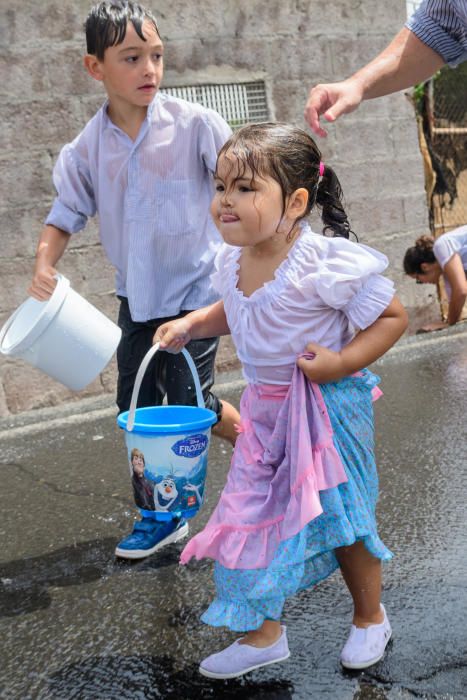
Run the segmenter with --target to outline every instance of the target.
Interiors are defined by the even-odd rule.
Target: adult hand
[[[449,327],[447,323],[438,322],[437,324],[436,322],[434,323],[427,324],[423,326],[416,331],[416,334],[426,333],[435,331],[439,330],[443,330]]]
[[[305,108],[304,116],[313,132],[320,136],[325,137],[327,132],[320,124],[320,118],[321,114],[328,122],[334,122],[340,115],[354,111],[360,104],[363,99],[364,94],[363,87],[359,80],[354,78],[350,78],[344,81],[328,84],[319,84],[311,89]]]

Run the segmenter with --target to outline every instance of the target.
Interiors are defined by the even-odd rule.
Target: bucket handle
[[[152,358],[159,349],[159,343],[155,343],[149,350],[144,357],[141,363],[137,373],[131,399],[126,428],[130,433],[134,427],[135,413],[140,387],[147,368]],[[197,370],[194,362],[189,352],[183,347],[181,351],[184,356],[191,371],[195,384],[198,407],[204,408],[205,404]]]

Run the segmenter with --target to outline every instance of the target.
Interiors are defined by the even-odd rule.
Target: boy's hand
[[[159,327],[156,332],[153,339],[153,344],[157,343],[161,344],[159,349],[174,353],[180,352],[185,345],[191,340],[190,332],[191,328],[189,323],[186,319],[182,318],[164,324]]]
[[[53,292],[57,283],[54,275],[57,275],[57,271],[53,266],[46,264],[40,265],[36,264],[32,281],[27,291],[33,297],[40,301],[45,301],[49,299]]]
[[[305,351],[314,355],[313,359],[299,358],[297,364],[310,381],[317,383],[324,383],[336,381],[347,375],[342,358],[340,353],[330,350],[316,343],[311,342],[306,347]]]

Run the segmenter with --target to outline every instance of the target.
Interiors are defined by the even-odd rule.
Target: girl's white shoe
[[[285,625],[281,629],[281,635],[278,640],[268,647],[256,647],[246,644],[240,644],[238,640],[225,649],[206,658],[202,661],[199,670],[201,674],[210,678],[221,679],[229,679],[237,677],[261,667],[285,660],[290,657]]]
[[[345,645],[342,650],[340,657],[341,664],[346,668],[356,670],[364,669],[376,663],[383,657],[387,645],[392,635],[392,630],[386,614],[385,608],[381,604],[381,608],[384,614],[384,619],[382,623],[370,625],[368,628],[358,628],[353,624],[351,628],[350,634]]]

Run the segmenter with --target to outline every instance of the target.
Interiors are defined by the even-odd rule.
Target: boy
[[[230,134],[229,127],[216,112],[158,93],[163,73],[163,46],[155,19],[150,12],[135,2],[102,2],[91,9],[85,24],[87,48],[84,64],[90,76],[104,84],[108,99],[73,142],[62,149],[53,173],[57,195],[40,236],[30,294],[45,301],[54,290],[56,266],[73,234],[83,229],[89,217],[99,214],[100,239],[107,255],[116,269],[116,289],[120,304],[118,321],[123,337],[117,351],[118,373],[117,403],[121,412],[128,409],[138,366],[151,345],[155,330],[162,323],[217,300],[209,280],[220,239],[208,212],[212,190],[210,173],[214,170],[218,151]],[[170,404],[196,404],[196,398],[191,375],[183,356],[159,352],[140,389],[139,406],[162,404],[165,393]],[[238,411],[211,393],[218,338],[194,342],[188,346],[199,373],[207,406],[220,417],[212,432],[234,443]],[[186,535],[189,529],[185,521],[157,522],[146,509],[130,535],[118,544],[115,555],[127,558],[141,558]]]

